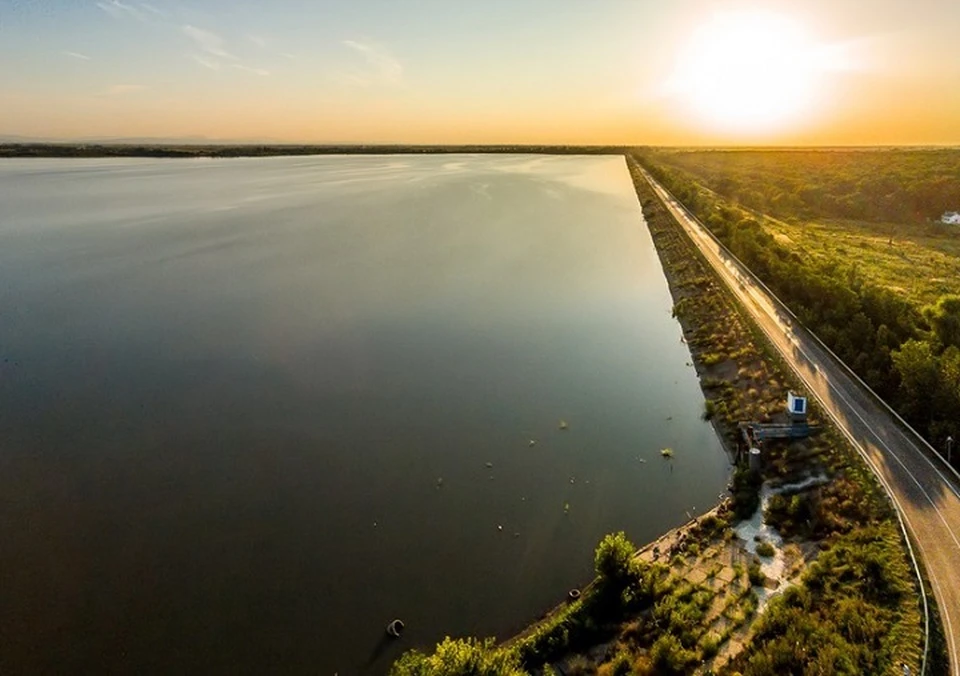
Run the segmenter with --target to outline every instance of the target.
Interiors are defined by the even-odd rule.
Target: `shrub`
[[[671,633],[663,633],[652,646],[650,652],[650,659],[659,674],[671,675],[685,673],[689,665],[696,660],[695,654],[682,646],[679,639]]]
[[[706,366],[712,366],[724,361],[727,359],[727,355],[720,352],[711,352],[703,354],[701,359],[703,364]]]
[[[704,420],[711,420],[715,416],[716,412],[716,403],[711,399],[705,399],[705,407],[702,416]]]
[[[447,637],[437,647],[431,656],[415,650],[406,653],[391,667],[390,676],[525,676],[520,667],[518,658],[514,652],[495,648],[493,640],[480,641],[472,638],[455,640]]]
[[[756,550],[757,554],[764,557],[769,557],[774,556],[775,550],[772,544],[766,541],[762,541],[757,545]]]
[[[759,492],[762,479],[745,468],[738,468],[734,474],[733,481],[733,504],[735,516],[740,519],[749,518],[756,511],[760,504]]]
[[[766,582],[766,577],[761,569],[760,563],[757,561],[753,561],[748,568],[748,575],[751,585],[758,586],[762,585]]]
[[[629,651],[621,646],[617,651],[612,660],[601,666],[597,671],[597,676],[628,676],[631,672],[632,655]]]
[[[636,548],[623,531],[606,535],[599,544],[595,553],[595,570],[603,586],[611,586],[619,590],[625,587],[631,576],[631,562]]]
[[[593,665],[588,659],[581,655],[579,655],[570,660],[567,669],[565,673],[569,676],[589,676],[595,672]]]
[[[710,659],[716,655],[719,651],[720,643],[719,638],[714,634],[710,634],[702,638],[700,645],[701,652],[704,659]]]

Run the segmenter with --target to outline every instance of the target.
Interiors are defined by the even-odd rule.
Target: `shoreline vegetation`
[[[759,676],[787,673],[901,673],[903,663],[917,674],[924,646],[919,592],[889,500],[860,457],[811,400],[809,421],[820,424],[821,433],[808,439],[767,441],[761,473],[751,473],[744,460],[735,466],[728,495],[720,505],[639,550],[622,532],[606,536],[595,549],[595,581],[509,641],[446,638],[430,653],[410,649],[391,667],[391,676],[567,674],[715,674]],[[0,144],[0,157],[228,157],[277,155],[507,152],[526,153],[624,155],[674,301],[674,311],[705,394],[704,418],[710,420],[733,458],[738,455],[740,421],[785,422],[786,393],[804,391],[759,330],[742,311],[638,172],[640,160],[653,175],[664,174],[656,155],[617,147],[495,146],[191,146],[64,144]],[[947,674],[947,660],[934,613],[926,674]]]
[[[624,533],[609,534],[595,551],[595,580],[574,600],[568,600],[516,636],[500,644],[493,639],[444,639],[431,653],[409,650],[391,667],[391,676],[567,674],[715,674],[763,676],[786,673],[902,673],[902,664],[918,674],[923,650],[923,625],[919,593],[890,502],[857,453],[811,401],[810,419],[823,431],[805,440],[768,440],[761,473],[751,473],[743,461],[735,467],[728,497],[716,508],[638,550]],[[705,396],[704,419],[710,419],[732,456],[739,448],[739,421],[784,422],[787,391],[803,391],[754,324],[746,317],[638,172],[637,158],[628,153],[627,163],[674,300],[674,312],[690,350]],[[942,644],[931,651],[926,674],[947,673]]]

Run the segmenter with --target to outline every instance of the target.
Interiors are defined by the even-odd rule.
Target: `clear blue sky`
[[[953,0],[890,1],[828,0],[749,2],[610,0],[366,0],[354,2],[291,0],[263,1],[0,0],[0,134],[59,137],[136,136],[367,142],[692,143],[705,142],[960,143],[960,61],[956,49],[960,26],[960,2]],[[723,75],[702,63],[723,61],[731,43],[752,45],[735,23],[758,35],[778,28],[750,17],[772,11],[803,28],[805,42],[775,61],[805,85],[768,94],[797,109],[792,117],[777,109],[753,129],[720,124],[749,113],[728,100],[724,118],[711,119],[711,105],[696,100],[696,88],[716,99],[728,91],[763,91],[776,76],[733,59]],[[691,35],[732,32],[699,57],[699,69],[676,88],[678,66],[691,52]],[[812,49],[845,55],[797,76],[795,67]],[[763,62],[780,41],[776,35],[746,52]]]

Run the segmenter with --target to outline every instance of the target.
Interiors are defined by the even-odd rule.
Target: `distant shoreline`
[[[178,143],[70,142],[34,142],[13,141],[0,143],[0,158],[112,158],[116,157],[173,158],[208,158],[343,155],[450,154],[535,154],[558,155],[627,155],[630,151],[643,146],[617,145],[521,145],[515,144],[465,145],[367,144],[279,144],[210,143],[200,144]],[[830,152],[835,151],[886,151],[904,149],[932,151],[960,147],[948,145],[892,145],[885,146],[658,146],[680,150],[709,150],[721,152],[770,151]]]
[[[272,144],[205,144],[199,145],[177,144],[37,143],[0,143],[0,158],[100,158],[123,157],[184,158],[210,158],[333,155],[456,154],[540,154],[563,155],[624,155],[627,149],[623,146],[490,145],[294,145]]]

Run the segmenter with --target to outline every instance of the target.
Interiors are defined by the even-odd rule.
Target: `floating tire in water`
[[[394,619],[387,625],[386,629],[386,633],[390,636],[395,638],[399,638],[404,628],[404,623],[398,619]]]
[[[570,601],[575,601],[581,597],[581,591],[578,589],[573,589],[568,592],[568,597]]]

